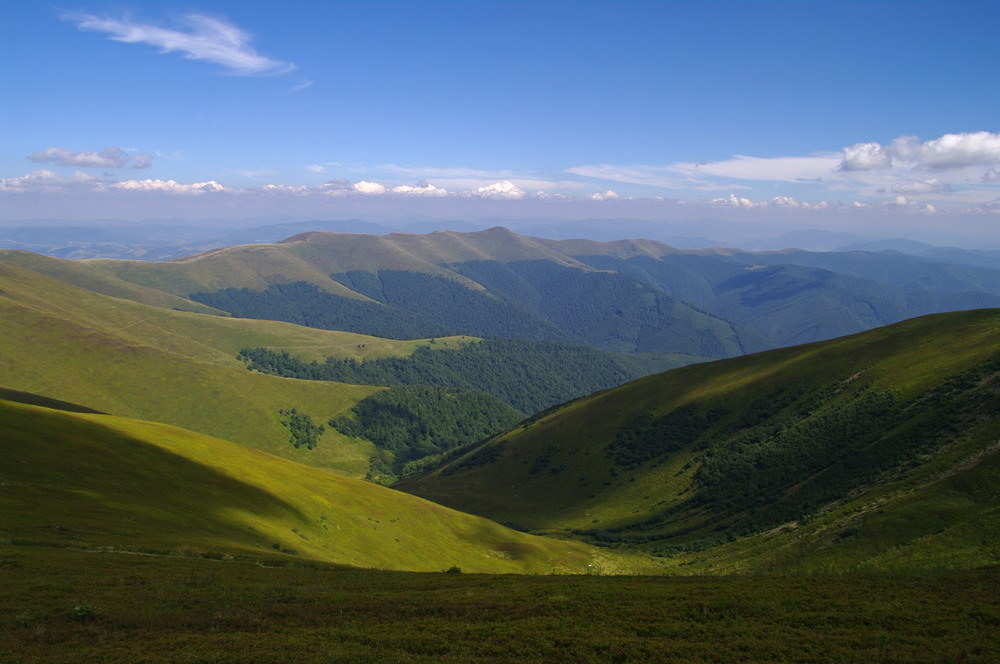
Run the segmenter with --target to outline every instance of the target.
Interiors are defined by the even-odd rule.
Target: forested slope
[[[1000,467],[1000,311],[984,310],[925,317],[836,340],[677,369],[582,399],[526,422],[513,431],[475,449],[425,477],[402,483],[400,488],[455,507],[539,531],[560,530],[613,546],[637,547],[668,559],[680,553],[728,547],[726,565],[759,566],[772,559],[791,560],[795,551],[812,556],[801,565],[970,565],[991,562],[1000,539],[1000,492],[994,479]],[[894,547],[912,547],[920,561],[892,553]],[[790,550],[769,549],[762,541],[775,537]],[[914,516],[918,505],[923,505],[924,516]]]

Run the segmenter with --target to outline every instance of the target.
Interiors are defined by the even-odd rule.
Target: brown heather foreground
[[[383,572],[285,560],[280,556],[241,560],[135,555],[0,544],[0,662],[889,662],[1000,662],[1000,569],[933,573],[919,575],[663,577],[542,576]]]

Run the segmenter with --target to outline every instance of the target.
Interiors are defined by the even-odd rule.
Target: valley
[[[692,659],[805,659],[821,643],[842,659],[993,660],[1000,540],[1000,270],[883,253],[682,251],[651,241],[598,242],[531,238],[501,230],[384,235],[308,233],[275,244],[238,246],[162,262],[60,259],[0,249],[0,516],[0,570],[10,591],[0,600],[13,659],[60,661],[59,648],[111,659],[139,632],[149,639],[145,657],[159,662],[157,652],[215,652],[217,661],[267,661],[312,642],[318,625],[338,624],[338,643],[302,660],[515,661],[526,652],[476,647],[489,634],[527,634],[531,652],[595,661],[647,658],[671,634],[698,632],[702,640],[675,640],[676,656]],[[92,617],[67,618],[74,602],[92,606]],[[863,593],[883,603],[862,616]],[[375,623],[391,619],[395,626],[371,638]]]

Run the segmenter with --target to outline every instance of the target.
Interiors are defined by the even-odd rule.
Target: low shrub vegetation
[[[1000,660],[1000,644],[995,637],[1000,621],[1000,570],[992,569],[907,576],[878,575],[837,577],[769,576],[691,577],[534,576],[461,574],[456,566],[439,573],[405,573],[358,570],[275,556],[232,560],[110,553],[0,545],[4,576],[0,615],[15,617],[31,606],[28,629],[9,619],[0,626],[2,661],[20,662],[142,661],[147,662],[472,662],[720,662],[787,661],[810,662],[994,662]],[[67,620],[66,607],[100,607],[100,611],[80,609],[88,618]],[[74,604],[81,595],[94,604]]]

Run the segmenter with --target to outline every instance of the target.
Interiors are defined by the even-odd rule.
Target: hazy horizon
[[[279,3],[206,0],[178,8],[172,4],[8,3],[0,12],[4,125],[0,129],[0,225],[11,227],[53,219],[90,224],[101,220],[239,223],[243,220],[358,220],[398,226],[410,219],[477,224],[487,219],[517,228],[536,220],[631,220],[650,224],[658,237],[699,233],[713,239],[775,236],[814,229],[873,238],[907,238],[940,245],[986,248],[1000,235],[1000,89],[991,83],[1000,64],[1000,5],[989,2],[623,2],[477,2]]]

